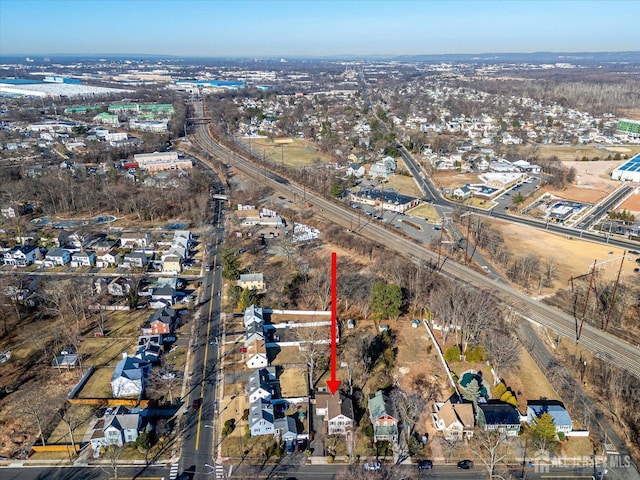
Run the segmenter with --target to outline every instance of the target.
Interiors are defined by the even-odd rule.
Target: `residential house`
[[[398,424],[399,418],[395,412],[395,408],[390,398],[379,389],[374,395],[370,396],[368,405],[369,415],[374,431],[374,442],[381,441],[388,441],[392,444],[396,444],[398,440]]]
[[[152,288],[151,297],[151,302],[159,306],[153,308],[163,308],[175,304],[177,300],[177,294],[175,289],[171,287],[165,286],[157,286]]]
[[[127,266],[129,268],[145,268],[148,263],[147,255],[143,252],[132,252],[125,254],[123,261],[123,266]]]
[[[182,272],[182,265],[184,256],[178,253],[175,248],[171,248],[167,253],[161,256],[162,268],[162,272],[165,273],[176,275]]]
[[[142,422],[142,415],[136,410],[129,411],[123,405],[116,408],[112,408],[108,409],[103,417],[95,424],[93,434],[90,441],[92,449],[95,450],[112,445],[122,446],[123,444],[134,442],[137,440]]]
[[[540,417],[545,413],[547,413],[552,417],[557,433],[570,433],[573,429],[573,423],[568,413],[561,402],[552,400],[539,400],[533,401],[531,400],[527,402],[527,411],[526,420],[529,425],[534,425],[539,417]]]
[[[520,416],[516,408],[509,404],[502,402],[492,402],[488,403],[480,403],[478,406],[477,419],[477,423],[479,427],[486,431],[499,431],[505,433],[509,436],[516,436],[520,430]]]
[[[45,254],[44,264],[46,267],[61,266],[68,264],[71,260],[71,256],[69,250],[59,249],[55,249],[48,251],[46,255]]]
[[[254,369],[259,368],[264,368],[268,366],[268,360],[265,342],[257,340],[247,346],[246,358],[245,362],[248,368]]]
[[[99,256],[109,252],[114,251],[119,242],[116,240],[111,240],[107,238],[96,241],[92,246],[96,251],[96,254]]]
[[[107,286],[107,291],[109,295],[116,296],[123,296],[127,295],[131,288],[130,281],[122,277],[117,277],[110,282]]]
[[[255,273],[253,274],[240,274],[240,277],[236,284],[243,289],[255,290],[260,293],[264,292],[265,286],[264,278],[262,273]]]
[[[125,248],[145,248],[151,245],[150,237],[149,233],[128,232],[130,233],[122,233],[120,240],[120,245]]]
[[[263,313],[262,308],[258,307],[254,305],[250,305],[244,312],[243,320],[245,328],[252,323],[258,322],[262,325],[264,324]]]
[[[139,398],[142,396],[152,365],[148,362],[134,357],[130,357],[124,352],[123,357],[117,364],[110,382],[114,398],[134,397]]]
[[[60,354],[55,356],[50,366],[57,367],[58,369],[63,368],[68,369],[75,368],[80,365],[80,356],[73,351],[75,350],[71,347],[67,347],[61,350]]]
[[[9,218],[15,218],[16,214],[16,212],[14,208],[10,206],[8,206],[0,209],[0,214],[2,217]]]
[[[89,251],[83,251],[79,252],[76,252],[71,255],[71,267],[91,267],[95,266],[96,262],[96,256],[95,252]]]
[[[5,265],[10,265],[24,267],[33,264],[37,257],[38,251],[35,246],[16,246],[5,252],[3,260]]]
[[[364,166],[355,164],[350,164],[346,171],[346,177],[362,178],[365,174],[366,172]]]
[[[117,250],[113,249],[109,251],[98,255],[96,261],[96,266],[102,268],[114,267],[118,265],[121,260],[121,255]]]
[[[273,405],[269,402],[266,402],[260,399],[250,405],[248,423],[249,421],[249,428],[251,436],[267,435],[271,435],[275,434]]]
[[[274,436],[279,436],[281,441],[288,443],[296,442],[297,438],[297,429],[295,419],[289,416],[284,417],[275,420],[274,425]]]
[[[445,440],[452,442],[465,440],[471,438],[474,432],[475,422],[473,407],[472,403],[454,403],[450,399],[445,402],[435,404],[436,411],[432,414],[432,418],[435,428],[443,433]]]
[[[162,349],[161,345],[152,340],[148,337],[139,337],[139,344],[133,357],[141,361],[148,362],[151,364],[157,363],[159,359]]]
[[[375,178],[388,178],[395,172],[396,168],[396,160],[388,155],[381,160],[373,164],[370,168],[369,175]]]
[[[157,310],[152,314],[149,317],[141,327],[141,331],[143,335],[163,335],[170,334],[173,330],[175,326],[175,321],[177,317],[177,313],[174,309],[168,308],[162,308]]]
[[[468,185],[465,185],[454,189],[452,193],[454,198],[461,199],[466,199],[472,196],[472,191],[469,187]]]
[[[267,367],[254,371],[249,377],[247,388],[247,392],[249,400],[249,403],[253,403],[260,399],[266,401],[270,401],[273,394],[273,384],[277,382],[276,377],[276,371],[275,367]]]
[[[245,338],[244,343],[245,347],[247,347],[256,341],[261,342],[265,342],[264,325],[256,322],[255,322],[248,325],[245,330]]]
[[[341,390],[337,394],[333,395],[324,392],[316,394],[316,414],[324,417],[325,431],[328,435],[340,435],[345,436],[349,432],[353,430],[355,423],[355,419],[352,400],[345,395]]]

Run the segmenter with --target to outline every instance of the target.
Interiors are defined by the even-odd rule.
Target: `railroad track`
[[[481,289],[497,297],[522,316],[538,324],[551,329],[559,335],[572,341],[576,340],[575,319],[569,315],[529,297],[499,279],[493,279],[472,269],[448,259],[441,268],[440,272],[449,277]],[[356,214],[343,206],[321,197],[258,165],[233,152],[212,140],[205,126],[198,126],[194,136],[194,141],[200,148],[251,177],[260,178],[261,182],[284,194],[297,194],[300,199],[304,196],[313,204],[313,208],[322,210],[322,215],[347,229],[360,218]],[[585,322],[579,341],[581,347],[594,353],[601,359],[617,366],[640,378],[640,347],[600,330]],[[414,261],[422,261],[436,265],[438,254],[428,250],[377,223],[366,223],[358,229],[358,233],[402,254]]]

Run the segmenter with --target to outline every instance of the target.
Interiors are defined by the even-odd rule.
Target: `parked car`
[[[372,461],[364,464],[364,469],[367,471],[377,471],[381,469],[381,465],[380,462],[376,461]]]
[[[423,460],[418,462],[418,469],[421,470],[429,470],[433,468],[433,462],[430,460]]]
[[[473,468],[473,461],[466,459],[457,463],[457,467],[461,469],[469,469]]]

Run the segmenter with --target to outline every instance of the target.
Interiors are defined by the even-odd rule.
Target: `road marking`
[[[208,357],[208,352],[209,340],[211,325],[211,321],[214,299],[214,293],[215,279],[211,284],[210,291],[209,310],[207,320],[207,332],[205,344],[205,351],[203,363],[203,368],[201,384],[201,390],[200,395],[201,403],[198,414],[198,423],[196,432],[195,449],[199,451],[199,443],[202,419],[202,414],[204,403],[203,401],[204,397],[204,389]],[[214,257],[214,265],[217,261],[217,253]]]
[[[174,480],[177,476],[179,467],[178,464],[173,464],[171,467],[169,477],[170,480]]]

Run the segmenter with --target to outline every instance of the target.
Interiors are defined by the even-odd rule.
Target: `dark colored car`
[[[473,468],[473,461],[469,460],[463,460],[457,463],[457,467],[461,469],[469,469]]]
[[[192,410],[196,411],[197,410],[198,410],[201,404],[201,399],[199,398],[197,398],[192,401]]]
[[[418,462],[418,469],[421,470],[429,470],[433,468],[433,462],[430,460],[423,460]]]

